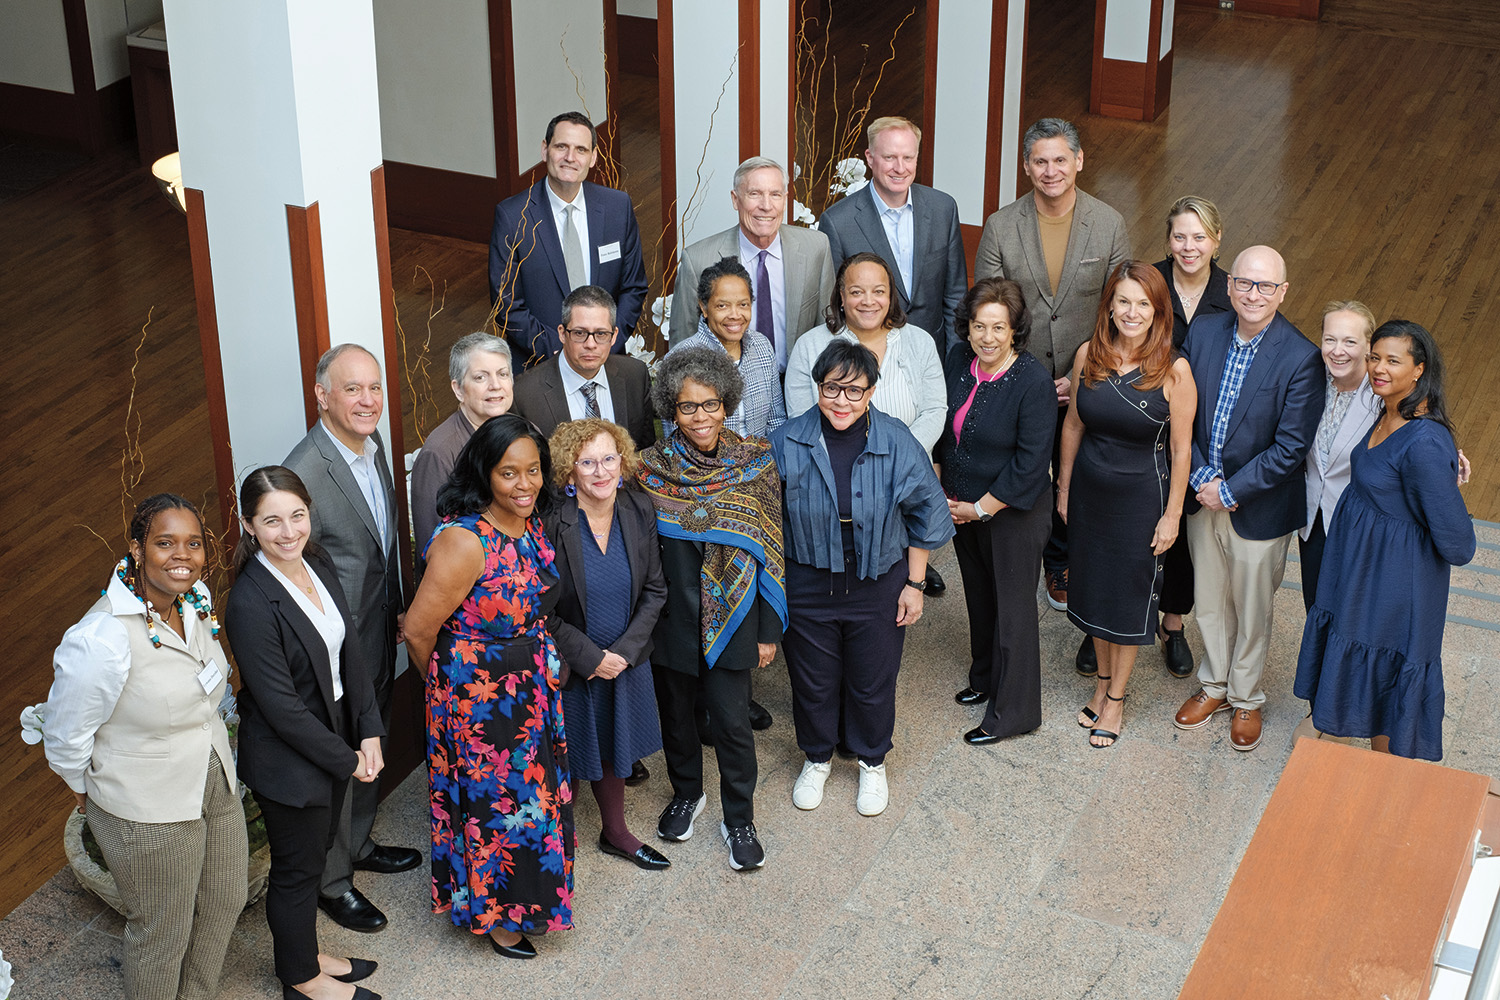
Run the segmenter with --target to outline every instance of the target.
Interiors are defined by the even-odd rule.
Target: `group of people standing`
[[[378,428],[384,404],[379,361],[354,344],[331,348],[316,369],[319,420],[281,465],[252,470],[239,489],[241,537],[222,630],[241,672],[238,766],[220,712],[230,669],[206,587],[203,522],[189,502],[165,493],[142,501],[105,594],[57,649],[46,753],[78,797],[127,901],[126,992],[134,997],[212,997],[244,888],[245,830],[235,794],[241,778],[262,802],[273,860],[266,909],[284,996],[368,1000],[376,962],[319,952],[317,909],[352,930],[379,931],[386,916],[352,884],[352,870],[409,871],[422,854],[371,840],[398,644],[424,678],[431,815],[431,906],[511,959],[537,955],[528,936],[573,926],[574,782],[587,779],[600,810],[599,850],[652,872],[672,863],[627,827],[624,788],[649,779],[643,760],[662,750],[671,791],[656,823],[659,840],[687,841],[706,808],[703,745],[716,748],[721,836],[736,871],[766,863],[753,811],[758,772],[753,730],[773,723],[752,697],[751,677],[784,650],[802,766],[790,789],[798,810],[820,807],[838,755],[857,762],[859,814],[885,811],[904,633],[944,584],[929,556],[952,540],[970,618],[969,665],[955,700],[984,710],[963,740],[982,747],[1042,724],[1037,582],[1085,635],[1075,665],[1094,685],[1077,718],[1094,749],[1116,744],[1138,649],[1159,642],[1174,676],[1195,670],[1181,617],[1195,608],[1206,651],[1175,725],[1193,731],[1228,710],[1234,748],[1257,746],[1272,605],[1292,535],[1300,534],[1308,617],[1295,683],[1319,729],[1412,757],[1441,756],[1441,639],[1449,568],[1473,557],[1476,538],[1458,490],[1468,471],[1448,424],[1440,352],[1427,330],[1399,319],[1380,326],[1359,302],[1329,304],[1320,351],[1278,312],[1289,288],[1284,262],[1269,246],[1244,249],[1227,272],[1216,263],[1224,228],[1211,201],[1189,196],[1168,211],[1165,260],[1134,261],[1120,215],[1075,187],[1084,152],[1072,124],[1044,118],[1025,133],[1023,166],[1034,190],[987,220],[970,286],[952,198],[914,182],[920,131],[906,119],[880,118],[869,127],[870,187],[833,205],[814,231],[785,225],[787,174],[763,157],[741,164],[730,196],[740,223],[683,250],[670,349],[654,370],[619,351],[644,302],[639,241],[626,197],[584,180],[595,158],[593,124],[573,112],[553,119],[542,146],[548,177],[497,207],[490,277],[503,333],[464,336],[449,357],[456,412],[430,434],[411,474],[420,584],[404,595],[397,563],[395,490]]]

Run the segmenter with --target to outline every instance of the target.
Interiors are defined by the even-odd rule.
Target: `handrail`
[[[1500,896],[1497,896],[1474,966],[1465,1000],[1500,1000]]]

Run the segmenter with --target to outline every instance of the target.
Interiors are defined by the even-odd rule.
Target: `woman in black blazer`
[[[315,930],[319,882],[350,775],[365,783],[375,780],[383,766],[380,739],[385,733],[369,676],[349,656],[350,612],[333,566],[321,549],[309,544],[311,499],[301,479],[287,467],[267,466],[249,473],[239,492],[243,533],[234,557],[239,577],[228,598],[225,633],[244,682],[240,694],[239,766],[242,779],[253,789],[263,809],[272,859],[266,910],[274,941],[275,970],[288,1000],[310,995],[338,997],[342,1000],[378,1000],[378,994],[351,984],[372,974],[375,962],[319,954]]]
[[[566,494],[562,503],[543,522],[553,546],[559,580],[556,606],[547,623],[566,667],[562,698],[573,781],[588,779],[601,811],[600,850],[650,871],[669,867],[669,860],[634,836],[624,823],[624,784],[635,762],[661,749],[662,741],[649,656],[653,648],[652,633],[667,598],[653,504],[642,493],[618,488],[622,482],[633,481],[638,458],[631,436],[621,426],[595,417],[561,424],[550,439],[554,481]]]

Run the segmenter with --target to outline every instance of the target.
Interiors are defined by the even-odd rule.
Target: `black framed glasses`
[[[582,344],[591,341],[602,343],[612,342],[615,336],[615,331],[611,330],[593,331],[568,328],[564,330],[569,339],[575,343]]]
[[[714,397],[700,402],[684,401],[675,404],[675,409],[678,414],[684,416],[689,416],[698,412],[700,408],[710,414],[719,412],[723,405],[722,400]]]
[[[1247,293],[1256,288],[1264,296],[1268,297],[1274,294],[1285,282],[1258,281],[1253,279],[1238,277],[1231,277],[1231,281],[1235,289],[1242,293]]]
[[[861,401],[867,392],[871,391],[871,387],[845,383],[825,382],[820,383],[820,393],[823,398],[831,400],[836,398],[841,394],[851,402]]]

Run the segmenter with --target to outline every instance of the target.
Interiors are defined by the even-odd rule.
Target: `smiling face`
[[[300,561],[311,530],[310,513],[306,504],[295,493],[278,490],[267,493],[262,497],[252,518],[241,520],[243,528],[256,539],[267,558],[276,564],[292,564]]]
[[[594,145],[588,128],[573,122],[559,122],[554,128],[551,142],[542,145],[550,187],[569,202],[594,165],[597,158],[597,150]]]
[[[838,430],[846,430],[865,415],[870,405],[871,395],[867,378],[862,374],[854,375],[846,371],[835,371],[830,372],[819,388],[818,407],[822,415]],[[864,390],[857,401],[850,400],[848,392],[841,391],[831,399],[825,394],[829,386],[847,386]]]
[[[709,299],[699,305],[709,329],[732,356],[737,357],[744,334],[750,327],[752,311],[752,298],[749,282],[737,276],[732,275],[718,278],[714,283]]]
[[[1237,316],[1240,337],[1247,341],[1270,323],[1285,298],[1289,285],[1286,280],[1285,266],[1280,255],[1268,247],[1252,247],[1241,253],[1234,263],[1234,271],[1228,279],[1229,295],[1233,309]],[[1247,291],[1239,291],[1236,286],[1236,278],[1256,283]],[[1278,284],[1276,290],[1268,296],[1258,286],[1264,282]]]
[[[358,348],[346,350],[337,356],[327,370],[328,385],[315,384],[315,394],[325,428],[353,452],[362,453],[366,439],[378,428],[383,409],[383,389],[380,368],[374,358],[363,350]]]
[[[605,503],[613,503],[621,476],[622,457],[613,436],[607,432],[600,432],[579,451],[569,480],[581,498],[586,497]]]
[[[1174,269],[1184,277],[1194,277],[1208,270],[1214,255],[1219,249],[1219,240],[1207,230],[1197,213],[1193,211],[1184,211],[1170,219],[1167,250],[1174,263]]]
[[[507,413],[513,396],[514,382],[510,363],[505,355],[493,351],[475,350],[469,354],[466,372],[461,382],[449,382],[461,409],[472,426],[477,427],[489,418]]]
[[[544,483],[539,451],[535,441],[528,435],[515,440],[490,472],[490,484],[492,499],[489,510],[507,532],[518,537],[524,530],[524,522],[534,511],[538,494]]]
[[[1366,321],[1356,313],[1348,311],[1336,311],[1324,316],[1322,328],[1321,354],[1328,372],[1338,387],[1345,391],[1357,387],[1364,374],[1370,349],[1369,330]]]
[[[911,129],[895,127],[879,132],[864,155],[871,172],[871,181],[881,199],[889,206],[898,207],[905,204],[910,187],[914,180],[917,165],[919,142]]]
[[[677,424],[690,443],[701,452],[708,453],[717,448],[720,433],[727,415],[721,403],[713,413],[700,405],[693,414],[684,414],[679,410],[676,416]],[[685,379],[677,399],[677,403],[702,403],[721,399],[716,390],[693,379]]]
[[[1074,153],[1063,136],[1036,140],[1023,166],[1037,194],[1046,200],[1055,202],[1064,199],[1074,191],[1077,176],[1083,165],[1083,151]]]
[[[761,249],[769,247],[776,236],[785,215],[786,185],[782,170],[774,167],[761,167],[747,173],[736,188],[731,191],[732,204],[739,217],[741,231],[752,244]]]
[[[1010,324],[1009,311],[1004,304],[991,302],[980,306],[974,313],[969,322],[968,341],[978,360],[981,370],[988,374],[998,371],[1010,356],[1015,331]]]
[[[1372,389],[1376,396],[1387,402],[1399,402],[1411,394],[1426,366],[1416,363],[1411,352],[1412,340],[1405,336],[1389,336],[1381,339],[1372,344],[1367,367]]]
[[[1155,311],[1147,291],[1139,282],[1126,278],[1117,284],[1111,300],[1111,317],[1116,328],[1127,341],[1138,344],[1149,334]]]
[[[205,553],[202,525],[192,511],[181,508],[167,508],[154,517],[147,532],[144,544],[131,540],[130,550],[136,566],[143,593],[159,612],[165,613],[173,598],[187,593],[200,578],[205,564]]]
[[[841,292],[841,297],[846,323],[850,329],[856,332],[872,332],[886,328],[886,318],[889,312],[891,300],[890,286],[885,269],[879,265],[867,260],[850,266],[845,272]]]

